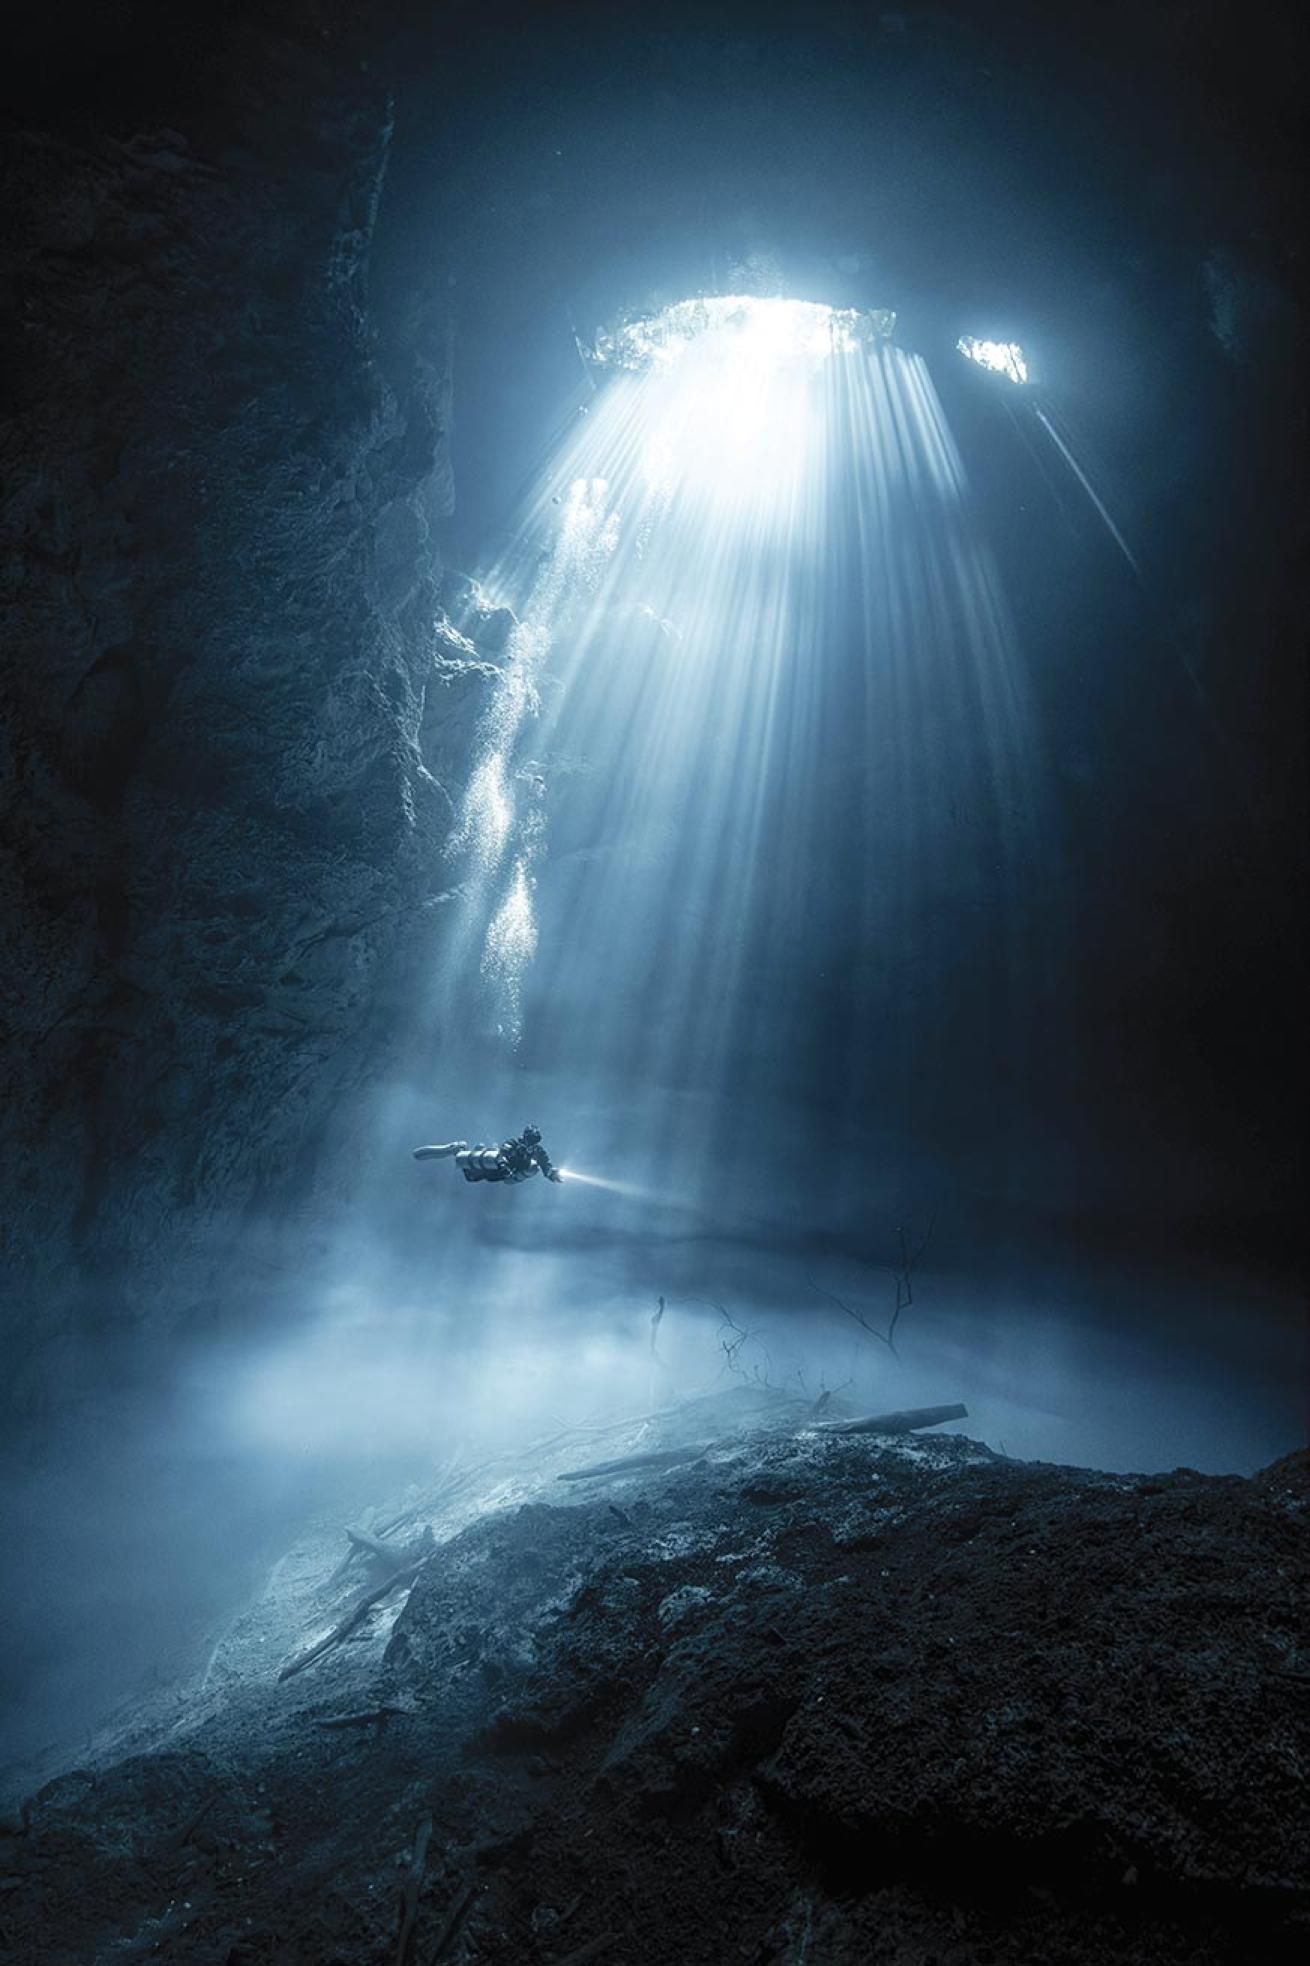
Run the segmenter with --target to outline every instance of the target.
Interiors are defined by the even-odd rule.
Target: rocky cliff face
[[[439,574],[428,522],[449,505],[447,334],[437,311],[416,305],[403,336],[370,319],[366,274],[390,139],[390,104],[370,77],[309,29],[265,47],[201,143],[170,127],[71,142],[29,129],[10,143],[2,190],[13,228],[0,447],[0,662],[3,666],[0,1012],[4,1026],[0,1208],[12,1307],[28,1323],[139,1315],[167,1272],[170,1301],[183,1305],[254,1215],[302,1194],[372,1061],[407,964],[438,932],[442,844],[487,664],[438,636]],[[423,753],[424,707],[435,674],[444,687],[434,755]]]

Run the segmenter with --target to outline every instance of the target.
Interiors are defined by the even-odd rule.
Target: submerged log
[[[384,1542],[380,1538],[361,1531],[345,1529],[349,1547],[346,1555],[328,1580],[329,1587],[339,1582],[358,1558],[363,1557],[384,1569],[399,1570],[410,1566],[435,1548],[435,1540],[430,1522],[420,1537],[406,1544]]]
[[[405,1544],[389,1543],[371,1535],[347,1529],[346,1533],[354,1553],[368,1556],[394,1569],[407,1568],[435,1548],[435,1539],[431,1524],[427,1524],[421,1536]]]
[[[351,1634],[358,1626],[371,1609],[397,1588],[411,1586],[429,1558],[425,1557],[407,1569],[394,1573],[360,1599],[353,1609],[323,1638],[306,1652],[283,1667],[278,1676],[280,1683],[299,1673]]]
[[[359,1531],[347,1529],[346,1534],[354,1554],[366,1553],[373,1556],[395,1568],[405,1567],[405,1546],[384,1543],[381,1539]]]
[[[914,1431],[967,1417],[966,1405],[956,1404],[903,1410],[859,1418],[852,1421],[828,1424],[822,1431],[839,1435],[878,1433],[896,1434]]]
[[[702,1442],[692,1446],[676,1449],[650,1451],[561,1473],[557,1479],[569,1482],[603,1477],[637,1470],[670,1467],[700,1459],[716,1442]]]

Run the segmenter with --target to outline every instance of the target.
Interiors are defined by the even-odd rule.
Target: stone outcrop
[[[326,1538],[289,1553],[268,1592],[219,1647],[198,1699],[157,1703],[153,1751],[92,1756],[13,1816],[2,1853],[11,1943],[36,1945],[49,1964],[153,1951],[207,1966],[248,1966],[276,1955],[339,1962],[395,1957],[399,1886],[421,1824],[432,1826],[415,1902],[417,1958],[639,1962],[938,1961],[943,1966],[1183,1966],[1292,1958],[1310,1895],[1297,1758],[1304,1755],[1306,1457],[1292,1456],[1251,1480],[1179,1472],[1146,1478],[1011,1462],[972,1441],[772,1431],[727,1438],[691,1467],[638,1470],[582,1488],[552,1473],[613,1452],[613,1435],[487,1470],[475,1519],[431,1553],[399,1616],[379,1599],[343,1642],[279,1685],[277,1666],[327,1630],[370,1578],[332,1579],[341,1548]],[[419,1521],[412,1509],[395,1545],[409,1548]]]
[[[413,304],[402,333],[369,315],[367,265],[392,128],[385,91],[309,29],[262,49],[225,109],[227,142],[157,127],[127,138],[20,132],[9,145],[2,190],[11,231],[0,431],[0,743],[0,1003],[5,1063],[0,1102],[0,1219],[12,1311],[45,1327],[140,1315],[165,1280],[178,1308],[256,1234],[260,1215],[303,1197],[370,1070],[407,963],[439,933],[442,852],[472,723],[497,653],[439,639],[439,566],[429,525],[450,504],[448,330],[436,306]],[[426,758],[420,736],[433,677],[441,678],[437,741]]]

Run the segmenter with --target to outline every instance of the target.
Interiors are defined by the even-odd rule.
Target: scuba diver
[[[468,1182],[519,1183],[540,1172],[549,1180],[558,1183],[563,1179],[543,1147],[541,1132],[535,1125],[525,1126],[521,1135],[496,1146],[471,1146],[464,1141],[418,1147],[412,1152],[416,1160],[453,1158]]]

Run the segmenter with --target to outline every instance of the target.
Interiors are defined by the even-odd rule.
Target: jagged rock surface
[[[440,933],[441,853],[492,651],[444,646],[429,522],[449,504],[447,331],[429,309],[404,342],[380,334],[368,311],[367,266],[391,131],[387,98],[311,27],[245,52],[249,85],[224,108],[226,143],[159,128],[128,139],[17,133],[2,178],[11,234],[5,400],[0,406],[0,922],[0,1015],[6,1064],[0,1096],[0,1214],[10,1305],[30,1330],[164,1309],[182,1316],[216,1253],[229,1272],[252,1214],[302,1197],[328,1133],[367,1074],[407,963]]]
[[[9,1941],[50,1961],[182,1955],[197,1966],[246,1966],[270,1958],[350,1962],[394,1957],[399,1882],[418,1824],[431,1817],[434,1837],[418,1908],[417,1957],[461,1960],[770,1961],[1030,1966],[1032,1961],[1151,1966],[1290,1957],[1310,1905],[1298,1770],[1305,1753],[1306,1456],[1291,1457],[1257,1478],[1123,1477],[1006,1461],[965,1439],[900,1442],[812,1433],[742,1439],[688,1469],[613,1479],[587,1495],[500,1510],[448,1540],[421,1575],[384,1648],[341,1645],[316,1678],[261,1686],[156,1753],[64,1777],[40,1794],[7,1849]]]

